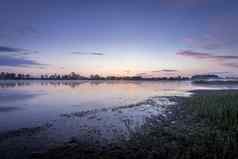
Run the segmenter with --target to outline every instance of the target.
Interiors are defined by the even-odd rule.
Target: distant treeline
[[[29,74],[20,74],[4,72],[1,72],[0,77],[1,80],[153,80],[188,80],[191,78],[179,76],[175,77],[155,77],[147,78],[139,76],[109,76],[105,77],[98,75],[92,75],[89,77],[82,76],[73,72],[67,75],[54,74],[48,75],[50,74],[42,75],[39,77],[35,77]]]
[[[1,72],[0,77],[0,79],[29,79],[32,77],[28,74],[19,74],[21,73],[17,74],[15,73]]]

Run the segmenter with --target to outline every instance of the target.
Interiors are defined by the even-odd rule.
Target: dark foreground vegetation
[[[136,133],[132,133],[129,140],[122,141],[118,144],[113,144],[106,146],[102,146],[91,144],[80,143],[75,140],[73,140],[63,146],[52,149],[43,154],[33,154],[32,158],[39,158],[48,159],[52,158],[63,159],[93,159],[91,158],[108,159],[112,158],[121,159],[173,159],[189,159],[193,158],[202,159],[231,159],[238,158],[238,92],[234,91],[200,91],[195,93],[191,98],[171,98],[179,103],[177,106],[171,107],[172,114],[166,117],[156,117],[152,120],[148,120],[146,124],[140,129],[143,130]]]

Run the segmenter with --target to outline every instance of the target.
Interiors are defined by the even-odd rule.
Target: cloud
[[[137,76],[151,76],[147,73],[143,72],[144,73],[139,73],[135,75]]]
[[[177,55],[189,57],[197,59],[201,59],[212,58],[210,57],[212,56],[207,53],[194,52],[192,51],[187,50],[185,51],[184,51],[176,53]]]
[[[225,63],[224,65],[229,67],[238,68],[238,63]]]
[[[104,53],[96,52],[72,52],[72,54],[83,55],[88,55],[101,56],[106,55]]]
[[[184,50],[186,51],[183,51],[176,53],[178,55],[188,57],[195,59],[204,60],[211,60],[216,62],[225,66],[238,68],[237,59],[238,61],[238,56],[234,55],[213,55],[209,53],[197,52],[192,51],[188,50]],[[233,61],[235,60],[236,62]]]
[[[217,74],[221,75],[225,74],[229,74],[231,72],[222,71],[218,71],[216,72],[210,72],[207,74]]]
[[[205,59],[220,60],[231,60],[238,59],[238,56],[232,55],[221,55],[223,56],[217,55],[212,55],[208,53],[198,52],[191,51],[189,50],[184,50],[186,51],[182,51],[175,54],[179,55],[189,57],[197,59]]]
[[[37,51],[35,51],[27,49],[13,47],[7,46],[0,46],[0,66],[18,67],[23,67],[38,66],[42,67],[46,66],[46,64],[42,64],[34,60],[29,59],[27,56],[30,55],[37,53]]]
[[[196,38],[192,37],[188,37],[184,38],[184,40],[182,41],[186,42],[184,43],[190,47],[196,48],[200,48],[208,50],[214,50],[222,48],[224,48],[229,45],[228,42],[227,42],[223,39],[218,39],[220,38],[211,35],[207,35],[199,38],[197,36]]]
[[[150,71],[153,73],[170,73],[179,72],[177,70],[171,69],[162,69],[164,70],[160,70]]]
[[[30,50],[28,49],[18,48],[6,46],[0,46],[0,53],[6,54],[7,53],[19,53],[15,55],[28,55],[37,53],[37,51]]]
[[[164,69],[160,70],[157,70],[145,72],[140,73],[136,74],[138,76],[151,77],[155,76],[159,74],[160,75],[167,75],[165,76],[169,75],[173,76],[175,74],[173,73],[178,73],[179,71],[178,70],[170,69]]]
[[[4,46],[0,46],[0,52],[22,52],[23,50],[24,49],[15,48]]]
[[[4,66],[17,67],[22,67],[37,66],[45,66],[45,64],[42,64],[30,59],[28,59],[24,57],[20,57],[8,55],[0,55],[0,66]]]
[[[96,53],[91,53],[91,55],[95,55],[100,56],[104,55],[104,53],[98,53],[94,52]]]

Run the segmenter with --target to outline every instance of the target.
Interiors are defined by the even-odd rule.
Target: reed
[[[187,100],[187,105],[188,109],[194,113],[194,115],[198,115],[198,117],[208,119],[209,124],[213,124],[215,126],[219,127],[220,129],[229,130],[237,129],[238,127],[238,93],[228,93],[213,95],[215,94],[209,95],[196,95]]]

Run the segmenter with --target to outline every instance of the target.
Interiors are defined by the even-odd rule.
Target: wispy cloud
[[[238,68],[238,63],[225,63],[224,65],[229,67]]]
[[[178,55],[188,57],[195,59],[206,60],[211,60],[219,63],[220,64],[225,65],[223,66],[234,67],[238,67],[237,60],[238,60],[238,56],[234,55],[213,55],[209,53],[199,52],[195,52],[190,50],[186,50],[184,51],[183,51],[176,53]],[[235,60],[236,62],[233,61]]]
[[[209,72],[206,74],[216,74],[220,75],[229,74],[231,72],[223,71],[218,71],[214,72]]]
[[[150,74],[148,73],[142,72],[144,73],[139,73],[135,75],[137,76],[150,76]]]
[[[7,46],[0,46],[0,66],[17,67],[27,67],[38,66],[43,67],[47,65],[43,64],[42,64],[34,60],[28,58],[28,56],[33,54],[37,53],[37,51],[33,51],[28,49],[19,48]]]
[[[180,71],[173,69],[162,69],[160,70],[156,70],[145,72],[140,73],[136,74],[137,76],[150,77],[159,76],[157,75],[164,76],[173,76]]]
[[[17,67],[23,67],[38,66],[45,66],[45,64],[42,64],[36,61],[29,59],[28,59],[24,57],[19,57],[8,55],[0,55],[0,66],[4,66]]]
[[[195,48],[200,48],[208,50],[216,50],[222,48],[226,48],[224,47],[229,46],[227,42],[223,39],[218,39],[220,38],[209,35],[204,36],[199,38],[197,36],[196,38],[192,37],[188,37],[184,38],[184,40],[182,41],[186,42],[184,43],[190,47]]]
[[[96,53],[91,53],[91,55],[101,56],[105,54],[103,53],[98,53],[94,52]]]
[[[183,51],[176,53],[178,55],[185,56],[198,59],[207,59],[222,60],[231,60],[238,59],[238,56],[232,55],[213,55],[209,53],[200,52],[196,52],[188,50],[184,50],[186,51]]]
[[[81,55],[88,55],[101,56],[106,55],[104,53],[96,52],[72,52],[72,54]]]
[[[0,52],[20,52],[24,50],[22,49],[16,48],[5,46],[0,46]]]
[[[173,73],[178,72],[178,70],[170,69],[161,69],[163,70],[158,70],[150,71],[153,73]]]
[[[12,53],[19,53],[15,55],[28,55],[37,53],[37,51],[30,50],[28,49],[18,48],[6,46],[0,46],[0,52],[1,54]]]

